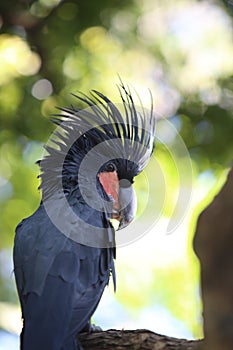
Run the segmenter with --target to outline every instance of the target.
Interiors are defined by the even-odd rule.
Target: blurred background
[[[233,140],[233,51],[232,8],[230,1],[164,0],[98,0],[94,1],[56,0],[13,0],[0,3],[0,350],[18,349],[18,336],[21,328],[20,311],[14,283],[12,254],[15,226],[25,217],[30,215],[38,206],[40,199],[38,174],[39,170],[35,163],[43,155],[43,145],[48,139],[53,129],[50,118],[53,113],[57,113],[56,106],[68,106],[77,103],[71,93],[82,91],[88,94],[91,89],[100,90],[115,102],[119,101],[116,85],[119,81],[118,73],[125,82],[133,85],[145,106],[150,106],[149,88],[153,96],[159,136],[153,158],[146,173],[141,175],[135,183],[138,199],[137,221],[144,227],[151,226],[140,240],[118,249],[116,265],[117,271],[117,291],[114,295],[111,282],[93,319],[104,329],[111,328],[127,329],[146,328],[163,334],[191,339],[202,337],[201,301],[199,287],[199,265],[192,249],[192,239],[198,214],[212,199],[224,182],[228,168],[232,160]],[[174,217],[178,223],[169,234],[167,228]],[[180,192],[189,194],[182,200],[177,200]],[[180,135],[184,143],[181,152],[178,145]],[[148,194],[153,200],[148,207]]]

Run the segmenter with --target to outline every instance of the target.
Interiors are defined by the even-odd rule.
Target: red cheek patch
[[[118,205],[119,184],[118,176],[116,171],[112,172],[103,172],[99,174],[98,175],[100,182],[104,189],[106,193],[106,194],[111,195],[114,200],[115,204],[114,206]]]

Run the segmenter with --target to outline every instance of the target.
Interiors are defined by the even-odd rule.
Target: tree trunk
[[[204,332],[205,340],[203,350],[233,350],[233,168],[228,175],[228,179],[220,192],[213,201],[201,214],[198,220],[194,242],[195,251],[200,260],[201,266],[201,282],[203,306],[204,328]]]

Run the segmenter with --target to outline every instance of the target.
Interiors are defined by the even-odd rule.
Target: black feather
[[[63,174],[63,182],[67,184],[67,179],[69,172],[78,171],[79,166],[85,156],[92,148],[101,143],[105,142],[106,148],[101,150],[108,155],[108,159],[120,158],[129,160],[135,164],[135,176],[144,169],[150,157],[154,147],[155,127],[155,118],[153,112],[153,105],[151,102],[151,111],[146,111],[143,107],[139,97],[139,107],[136,106],[129,88],[122,83],[118,88],[120,93],[122,104],[122,113],[116,105],[112,103],[108,97],[97,91],[93,90],[90,98],[82,93],[74,95],[77,99],[86,104],[88,108],[82,110],[73,108],[60,108],[62,114],[56,116],[55,123],[59,125],[50,142],[46,147],[48,154],[40,163],[42,175],[42,190],[44,199],[49,197],[58,190],[56,184],[56,180],[58,172]],[[68,162],[64,161],[64,154],[67,154]],[[60,147],[54,149],[53,143]],[[73,159],[73,166],[71,166],[71,159]],[[60,116],[60,122],[56,119]],[[113,140],[118,140],[114,144]]]

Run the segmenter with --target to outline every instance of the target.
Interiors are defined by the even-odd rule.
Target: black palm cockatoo
[[[113,104],[108,98],[99,92],[93,90],[91,99],[82,93],[77,96],[81,102],[86,104],[87,109],[62,108],[59,115],[54,116],[54,122],[58,125],[49,143],[45,148],[47,153],[40,162],[42,198],[41,204],[34,214],[24,220],[17,226],[14,247],[14,270],[18,292],[22,310],[23,328],[21,335],[21,350],[71,350],[82,349],[76,336],[90,325],[90,319],[98,305],[105,287],[111,274],[115,285],[115,272],[114,268],[115,250],[115,232],[111,219],[119,220],[119,229],[128,225],[135,215],[136,205],[135,193],[132,186],[134,179],[145,167],[153,151],[155,128],[155,119],[151,109],[148,113],[143,107],[136,109],[130,90],[121,84],[119,88],[122,103],[118,106]]]

